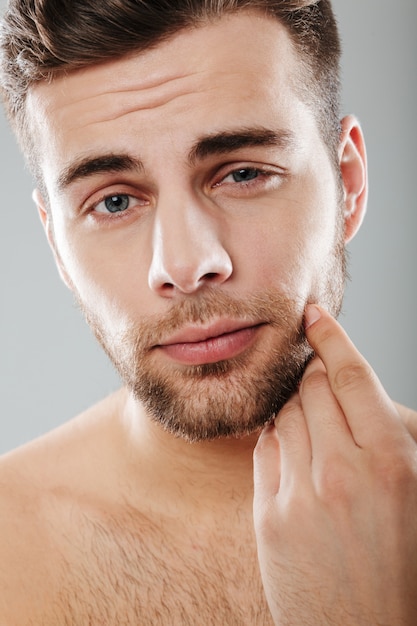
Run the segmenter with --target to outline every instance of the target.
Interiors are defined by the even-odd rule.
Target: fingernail
[[[321,313],[318,307],[314,305],[307,305],[305,310],[304,319],[304,326],[306,330],[321,318]]]

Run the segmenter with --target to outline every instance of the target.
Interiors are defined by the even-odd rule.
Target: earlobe
[[[51,217],[49,210],[48,210],[46,202],[42,194],[39,189],[35,189],[32,194],[32,198],[36,205],[41,222],[45,231],[46,236],[54,257],[57,268],[61,278],[67,287],[72,291],[72,283],[64,267],[56,247],[56,244]]]
[[[348,243],[355,235],[359,229],[365,215],[367,202],[368,185],[367,180],[367,164],[365,144],[362,131],[358,121],[354,116],[346,116],[341,123],[341,133],[339,149],[339,163],[343,187],[344,218],[345,222],[345,243]]]

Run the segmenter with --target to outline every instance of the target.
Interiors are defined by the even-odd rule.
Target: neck
[[[126,457],[130,485],[139,484],[139,498],[148,496],[150,500],[147,504],[153,508],[162,506],[165,513],[180,514],[215,515],[224,514],[226,509],[245,510],[251,515],[252,511],[253,485],[253,469],[252,460],[253,452],[259,433],[239,438],[221,438],[214,440],[191,443],[168,432],[164,428],[149,417],[143,407],[125,392],[124,398],[121,423],[125,450],[129,451]]]

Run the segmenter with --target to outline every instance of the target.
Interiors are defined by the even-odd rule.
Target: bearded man
[[[3,501],[0,602],[2,620],[9,625],[104,624],[304,625],[415,624],[417,615],[417,477],[416,414],[392,403],[371,369],[334,319],[340,310],[346,273],[345,246],[361,225],[367,198],[366,156],[362,132],[354,116],[339,119],[339,40],[330,0],[191,0],[187,2],[123,0],[11,0],[2,28],[2,90],[7,112],[36,179],[34,198],[61,275],[124,381],[124,388],[58,430],[2,459],[1,468]]]

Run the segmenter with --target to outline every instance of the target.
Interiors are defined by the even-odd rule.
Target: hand
[[[267,427],[261,435],[255,450],[254,463],[255,496],[254,501],[254,517],[260,567],[266,596],[275,624],[281,626],[360,626],[364,625],[413,626],[417,625],[417,446],[376,376],[336,321],[327,313],[315,306],[309,306],[306,311],[306,335],[317,355],[307,368],[298,392],[281,411],[272,426]]]

